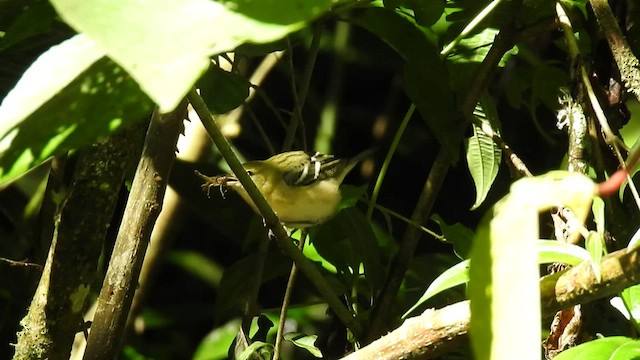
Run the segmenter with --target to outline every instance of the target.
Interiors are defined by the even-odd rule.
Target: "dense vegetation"
[[[65,359],[69,357],[94,359],[269,359],[342,358],[357,359],[444,358],[538,359],[544,356],[627,359],[640,351],[637,339],[640,271],[640,198],[632,180],[639,159],[640,40],[638,3],[633,0],[494,1],[432,0],[357,1],[353,0],[170,0],[113,2],[106,0],[0,0],[0,247],[1,357]],[[327,222],[303,231],[286,231],[269,208],[255,215],[236,193],[219,188],[202,189],[196,170],[209,175],[237,172],[243,160],[262,159],[294,148],[349,157],[369,148],[375,151],[345,179],[339,213]]]

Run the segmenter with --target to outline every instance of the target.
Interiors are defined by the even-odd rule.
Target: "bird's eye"
[[[249,176],[253,176],[254,174],[255,173],[251,170],[247,170],[247,172]]]

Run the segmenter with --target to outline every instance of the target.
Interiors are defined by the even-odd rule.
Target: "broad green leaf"
[[[418,307],[423,304],[426,300],[443,291],[468,282],[469,280],[469,260],[465,260],[447,270],[435,279],[415,305],[412,306],[402,317],[406,317]]]
[[[623,290],[620,296],[628,312],[630,319],[635,326],[636,330],[640,330],[640,285],[635,285]]]
[[[54,155],[95,142],[126,125],[130,125],[146,118],[152,109],[152,103],[125,71],[103,55],[103,51],[84,35],[78,35],[48,50],[33,63],[0,105],[0,184],[9,181]]]
[[[562,87],[566,87],[569,80],[569,75],[564,71],[557,67],[544,64],[535,68],[532,78],[532,98],[537,101],[541,102],[546,108],[555,111],[558,107],[558,89]]]
[[[473,210],[480,206],[486,197],[498,173],[501,162],[501,149],[494,142],[490,134],[492,132],[499,134],[498,127],[499,121],[497,117],[497,111],[493,102],[486,93],[476,107],[473,115],[484,123],[482,127],[472,124],[473,136],[467,139],[467,163],[475,185],[476,191],[476,198],[475,202],[471,208]]]
[[[442,0],[414,0],[410,1],[411,7],[413,10],[416,22],[423,26],[430,26],[434,24],[442,15],[444,11],[446,1]]]
[[[425,33],[425,29],[417,26],[406,18],[389,9],[381,8],[368,8],[349,20],[353,23],[366,29],[379,37],[388,44],[406,60],[406,65],[404,73],[405,85],[405,91],[414,104],[453,162],[459,158],[459,146],[462,139],[463,131],[462,125],[456,126],[457,122],[454,110],[454,102],[447,69],[440,57],[439,50],[433,42],[429,40],[429,34]]]
[[[623,360],[636,359],[640,357],[640,341],[631,338],[620,336],[615,336],[594,340],[569,349],[562,352],[553,359],[558,360],[590,360],[594,359]]]
[[[314,356],[318,358],[322,358],[322,354],[320,350],[314,345],[318,337],[317,335],[306,335],[302,333],[288,333],[283,336],[284,340],[290,341],[297,346],[306,350],[310,352]]]
[[[495,38],[498,34],[498,29],[490,28],[486,28],[480,32],[464,39],[458,44],[455,54],[449,57],[448,60],[455,63],[481,63],[485,58]],[[497,66],[504,67],[509,59],[513,56],[517,55],[518,51],[518,47],[514,47],[506,52],[501,59]]]
[[[251,358],[254,354],[259,356],[263,359],[270,359],[273,352],[273,345],[265,342],[258,341],[253,343],[246,348],[242,353],[237,356],[236,360],[247,360]]]
[[[520,200],[513,192],[496,205],[493,219],[480,225],[475,238],[471,257],[470,280],[468,293],[471,301],[470,335],[475,356],[479,359],[506,359],[510,358],[540,360],[540,307],[539,274],[534,244],[538,234],[538,208]]]
[[[64,20],[77,31],[88,35],[106,51],[107,55],[123,67],[140,85],[159,106],[162,111],[168,111],[175,107],[210,63],[209,56],[232,50],[245,42],[262,43],[271,42],[301,28],[306,22],[323,13],[334,3],[330,0],[312,0],[301,2],[290,0],[249,1],[245,0],[218,2],[207,0],[158,0],[154,1],[136,0],[125,1],[95,0],[52,0],[53,5]]]
[[[198,345],[193,356],[193,360],[220,360],[227,359],[229,347],[235,338],[241,324],[241,320],[233,320],[213,330],[204,337]]]
[[[340,273],[347,274],[359,271],[361,263],[364,267],[366,278],[374,290],[383,283],[383,271],[379,248],[377,244],[377,240],[369,223],[359,209],[353,207],[344,209],[332,219],[318,227],[312,235],[314,246],[320,255],[338,269]]]
[[[581,221],[585,219],[596,191],[596,185],[586,176],[567,172],[556,171],[538,177],[521,179],[512,185],[510,193],[495,206],[492,219],[482,222],[477,232],[472,251],[469,288],[471,307],[470,335],[476,359],[537,359],[541,358],[539,341],[541,336],[539,275],[534,243],[538,236],[538,212],[563,204],[571,209]]]
[[[5,34],[0,41],[0,53],[8,48],[36,35],[42,34],[48,31],[56,17],[56,13],[48,2],[35,2],[25,6],[26,8],[11,24],[6,30]]]
[[[590,260],[589,254],[585,249],[575,245],[551,240],[538,240],[536,243],[536,249],[538,253],[538,264],[553,263],[563,263],[575,266],[584,261]],[[420,299],[402,316],[405,317],[426,301],[441,292],[465,283],[469,282],[469,261],[466,260],[448,269],[432,282]]]
[[[236,108],[242,104],[249,94],[250,83],[247,79],[237,74],[226,71],[212,64],[202,78],[198,80],[197,86],[200,90],[200,94],[210,110],[214,114],[221,114],[226,113]]]
[[[538,253],[538,264],[555,263],[562,263],[574,266],[584,261],[590,260],[590,255],[585,249],[579,246],[568,243],[559,242],[554,240],[538,240],[536,246]]]

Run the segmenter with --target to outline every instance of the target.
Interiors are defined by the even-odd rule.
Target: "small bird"
[[[276,214],[284,225],[290,228],[306,228],[324,222],[336,214],[337,207],[341,200],[341,194],[339,188],[344,179],[357,163],[370,155],[372,151],[368,150],[350,159],[339,159],[334,156],[320,153],[309,153],[302,151],[291,151],[278,154],[262,161],[254,161],[246,162],[243,166]],[[235,191],[257,212],[257,208],[244,188],[235,175],[231,174],[211,177],[206,176],[196,171],[197,175],[206,181],[201,187],[208,192],[211,187],[220,186],[222,190],[230,188]]]

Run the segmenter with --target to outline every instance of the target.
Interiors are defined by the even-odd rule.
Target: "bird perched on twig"
[[[309,153],[302,151],[291,151],[278,154],[265,160],[246,162],[243,166],[283,224],[291,228],[306,228],[324,222],[334,215],[341,200],[340,185],[346,176],[358,162],[371,155],[372,150],[367,150],[352,158],[346,159],[341,159],[334,156],[318,153]],[[206,176],[196,171],[197,175],[206,181],[202,186],[208,193],[211,187],[220,186],[223,190],[230,188],[235,191],[257,212],[257,208],[244,188],[235,175],[231,174],[211,177]]]

